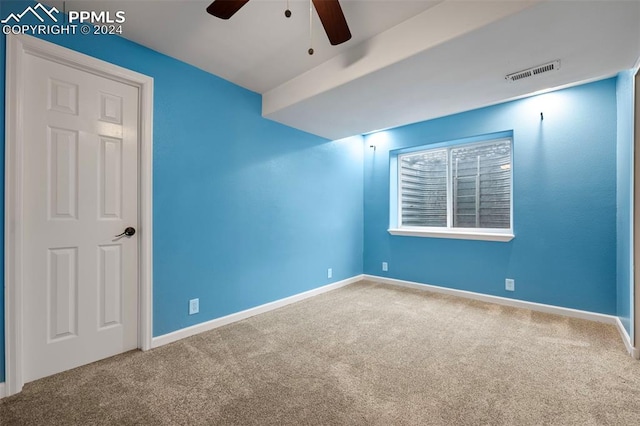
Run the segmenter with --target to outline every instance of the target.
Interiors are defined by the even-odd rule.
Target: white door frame
[[[634,188],[632,201],[633,215],[633,231],[632,235],[633,239],[632,244],[634,255],[632,281],[633,279],[631,310],[631,343],[634,351],[633,355],[636,359],[640,359],[640,271],[636,271],[636,266],[640,267],[640,163],[639,159],[640,155],[640,57],[635,67],[635,72],[632,78],[633,106],[632,133],[634,150],[633,181]]]
[[[6,367],[5,390],[7,396],[20,392],[24,384],[23,365],[23,266],[25,262],[23,255],[23,140],[23,88],[28,82],[24,81],[24,59],[26,55],[33,55],[86,72],[137,87],[139,91],[139,186],[139,283],[139,314],[138,347],[143,350],[151,349],[152,329],[152,138],[153,116],[153,78],[30,36],[7,34],[5,112],[6,116],[5,149],[5,313],[5,363]]]

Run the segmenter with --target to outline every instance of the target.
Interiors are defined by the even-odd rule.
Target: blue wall
[[[398,128],[366,136],[365,147],[376,144],[377,150],[365,148],[365,216],[364,273],[609,314],[616,314],[616,79],[603,81]],[[515,238],[509,243],[396,236],[389,235],[389,151],[404,148],[458,139],[503,131],[513,131],[514,166],[513,197]],[[515,278],[516,291],[507,293],[504,289],[505,278]],[[381,272],[382,261],[389,262],[389,272]],[[544,112],[544,120],[540,121],[540,112]]]
[[[632,198],[633,186],[633,112],[634,106],[633,85],[634,71],[627,71],[619,74],[617,78],[617,314],[627,331],[631,336],[632,319],[633,281],[633,244],[632,240],[633,232],[632,222],[633,214]]]
[[[261,118],[261,96],[201,70],[118,37],[48,36],[50,41],[153,77],[155,81],[154,118],[154,247],[154,336],[159,335],[301,292],[362,273],[363,210],[362,137],[332,142]],[[25,2],[3,2],[1,16],[24,9]],[[200,314],[188,316],[188,299],[200,297]],[[0,342],[0,382],[4,381],[4,337]],[[1,37],[0,71],[4,81],[5,39]],[[4,144],[4,106],[0,106],[0,133]],[[4,303],[0,303],[0,334],[4,331]],[[328,267],[333,268],[333,279],[327,279]]]

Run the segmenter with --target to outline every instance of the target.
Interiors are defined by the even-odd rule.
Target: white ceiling
[[[67,10],[126,10],[125,37],[153,49],[184,61],[263,95],[263,116],[331,140],[438,117],[500,102],[543,90],[611,76],[621,70],[633,67],[640,56],[640,1],[540,0],[423,0],[340,0],[353,37],[341,46],[330,46],[317,16],[313,16],[312,45],[316,53],[309,57],[309,0],[289,0],[292,18],[283,17],[288,0],[252,0],[227,22],[213,17],[204,10],[211,0],[66,1]],[[561,70],[514,83],[504,81],[505,74],[557,59],[561,59]]]

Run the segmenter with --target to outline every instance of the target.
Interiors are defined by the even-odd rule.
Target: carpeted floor
[[[21,394],[0,400],[0,425],[227,425],[640,425],[640,363],[628,356],[616,329],[612,326],[413,290],[363,282],[168,345],[145,353],[135,351],[27,384]]]

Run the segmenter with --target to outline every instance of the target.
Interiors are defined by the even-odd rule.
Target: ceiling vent
[[[551,62],[507,75],[506,74],[505,79],[510,82],[513,82],[532,77],[548,72],[560,69],[560,59],[555,61]]]

